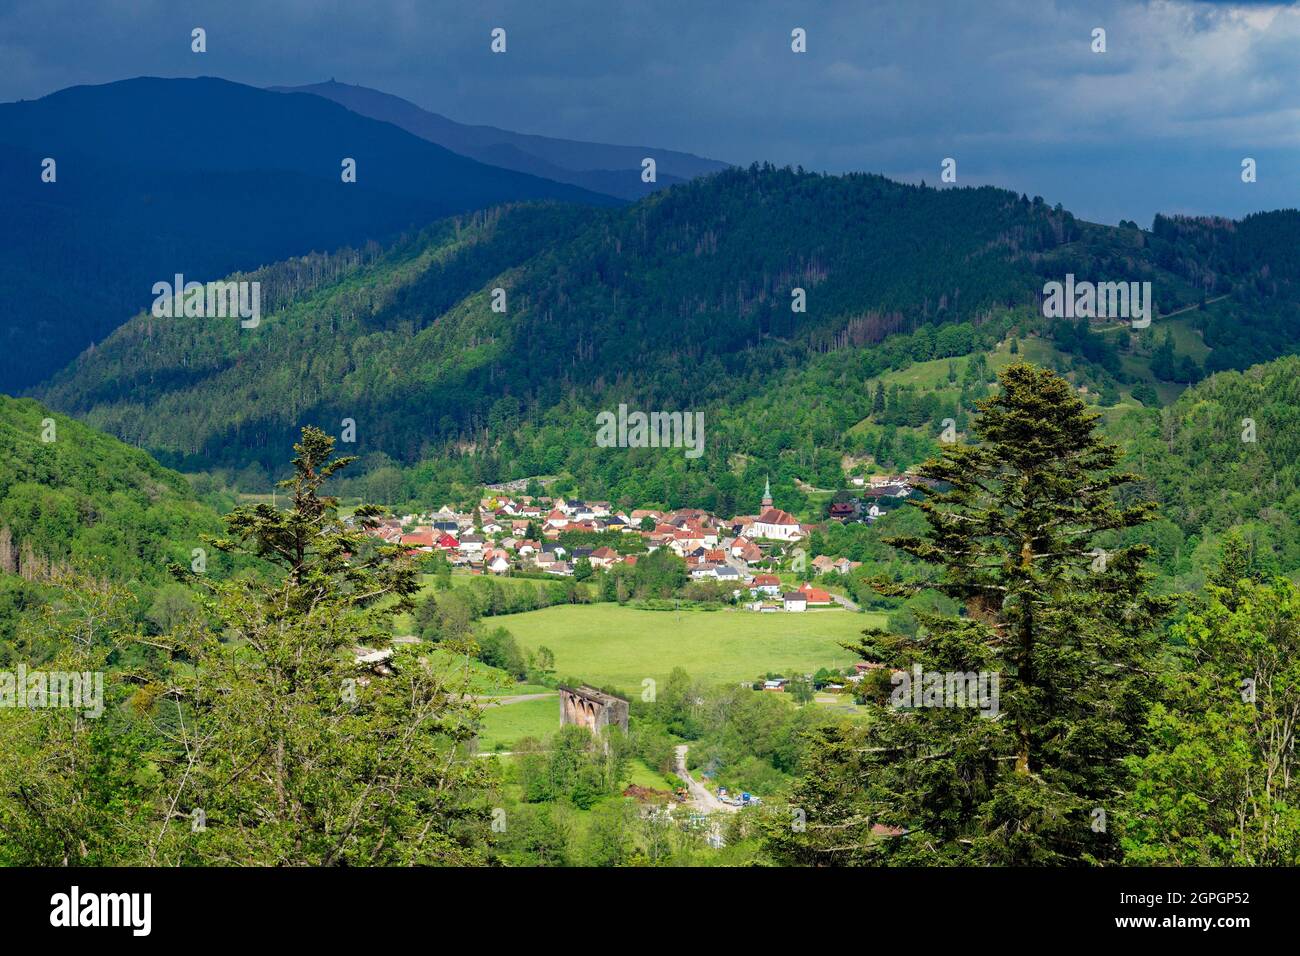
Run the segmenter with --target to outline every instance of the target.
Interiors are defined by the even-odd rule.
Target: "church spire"
[[[762,503],[762,508],[767,509],[773,507],[773,501],[770,486],[770,478],[765,480],[765,485]]]

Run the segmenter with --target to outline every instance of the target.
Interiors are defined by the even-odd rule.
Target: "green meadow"
[[[559,729],[560,721],[559,694],[553,693],[548,697],[505,704],[487,704],[483,711],[478,737],[480,750],[488,751],[509,750],[523,738],[532,737],[541,740],[547,739]]]
[[[544,645],[554,651],[556,676],[639,694],[646,677],[662,682],[675,667],[683,667],[694,677],[719,682],[751,680],[764,673],[851,666],[857,658],[839,644],[856,640],[867,626],[884,626],[884,615],[832,609],[797,613],[762,614],[738,610],[651,611],[604,603],[591,605],[566,605],[493,619],[509,629],[526,651]]]

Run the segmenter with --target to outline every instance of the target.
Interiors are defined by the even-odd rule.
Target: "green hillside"
[[[976,319],[1005,304],[1031,301],[1037,286],[1030,257],[1074,236],[1073,217],[994,188],[935,191],[862,175],[830,177],[758,168],[721,173],[615,211],[526,204],[442,223],[376,257],[350,255],[341,266],[289,262],[250,276],[271,285],[270,300],[283,304],[252,331],[205,320],[138,317],[81,358],[40,393],[52,403],[145,446],[178,467],[272,463],[301,420],[356,419],[364,448],[411,464],[446,442],[472,440],[486,428],[503,432],[578,393],[609,400],[632,395],[653,408],[706,403],[749,393],[769,377],[830,349],[869,344],[917,324]],[[807,312],[791,312],[791,290],[807,289]],[[506,313],[491,311],[490,289],[506,289]],[[308,274],[332,270],[331,282],[314,285]]]
[[[748,511],[769,476],[784,508],[817,518],[826,502],[805,489],[841,487],[845,469],[902,469],[927,457],[946,418],[964,430],[974,401],[986,393],[1000,364],[1021,353],[1067,374],[1113,420],[1129,408],[1165,405],[1208,371],[1290,352],[1300,286],[1287,242],[1300,233],[1300,217],[1290,211],[1251,217],[1240,224],[1158,217],[1152,231],[1081,223],[1061,208],[996,188],[930,189],[859,174],[834,177],[756,166],[707,177],[615,210],[526,203],[441,222],[388,248],[284,262],[248,276],[264,282],[268,313],[256,330],[218,321],[136,317],[58,376],[39,393],[48,402],[187,471],[222,469],[243,490],[264,491],[301,423],[315,423],[336,434],[352,419],[363,467],[342,492],[398,505],[471,497],[480,484],[548,473],[563,476],[553,490],[642,504]],[[1122,322],[1044,319],[1038,301],[1044,281],[1070,273],[1099,280],[1151,281],[1158,313],[1177,316],[1139,331]],[[705,454],[696,460],[651,449],[605,450],[594,445],[595,415],[622,402],[646,410],[699,410],[705,414]],[[796,287],[806,290],[806,312],[791,310]],[[505,312],[491,308],[496,288],[505,290]]]
[[[185,477],[164,468],[145,453],[60,414],[53,414],[31,399],[19,400],[0,395],[0,660],[6,659],[8,642],[14,638],[19,618],[41,605],[60,569],[76,569],[132,586],[147,611],[158,589],[168,587],[167,564],[191,564],[192,549],[201,546],[200,534],[220,531],[217,512],[196,500]],[[221,571],[220,555],[210,556],[210,571]]]
[[[1242,527],[1251,548],[1251,555],[1260,570],[1293,573],[1300,564],[1300,357],[1289,356],[1239,372],[1222,372],[1189,389],[1161,414],[1134,414],[1113,425],[1111,431],[1127,445],[1129,466],[1147,476],[1144,492],[1161,503],[1157,550],[1170,570],[1193,571],[1197,548],[1208,551],[1227,528]]]

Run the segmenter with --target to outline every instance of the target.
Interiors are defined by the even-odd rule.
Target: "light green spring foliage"
[[[1287,580],[1253,581],[1231,574],[1235,549],[1230,542],[1223,572],[1196,609],[1172,629],[1173,640],[1186,649],[1167,678],[1164,700],[1152,709],[1149,725],[1153,740],[1151,752],[1133,763],[1138,782],[1128,799],[1125,832],[1126,861],[1134,864],[1223,866],[1296,865],[1300,860],[1300,781],[1297,777],[1295,735],[1300,719],[1300,588]]]
[[[331,459],[333,439],[308,427],[295,447],[294,476],[283,483],[292,503],[282,512],[263,504],[237,510],[226,518],[226,535],[209,543],[223,552],[256,555],[280,570],[268,578],[248,574],[210,584],[185,572],[203,595],[202,610],[166,635],[144,639],[131,633],[121,590],[88,579],[64,581],[65,604],[42,625],[70,664],[106,669],[116,648],[146,641],[154,652],[146,666],[107,674],[108,710],[98,721],[68,710],[0,711],[6,742],[0,772],[0,862],[20,864],[387,865],[480,863],[491,813],[486,796],[491,765],[472,756],[478,709],[467,695],[469,671],[434,667],[417,647],[396,647],[390,660],[376,665],[359,664],[358,653],[386,648],[394,614],[409,609],[416,574],[396,548],[371,550],[361,559],[362,529],[378,510],[362,507],[347,527],[321,486],[349,459]]]

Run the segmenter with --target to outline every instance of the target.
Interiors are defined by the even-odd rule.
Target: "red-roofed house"
[[[412,548],[423,551],[430,551],[434,548],[435,539],[432,531],[417,531],[411,533],[402,535],[400,543],[405,547]]]
[[[810,584],[806,582],[798,588],[806,597],[807,604],[811,606],[816,605],[829,605],[833,603],[833,599],[829,593],[823,590],[815,588]]]

